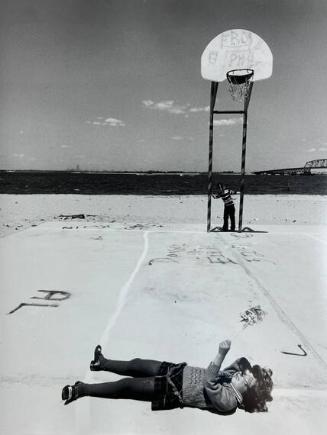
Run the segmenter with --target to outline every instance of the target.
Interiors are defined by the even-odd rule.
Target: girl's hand
[[[219,351],[223,353],[227,353],[230,349],[231,345],[231,341],[227,339],[227,340],[222,341],[219,345]]]

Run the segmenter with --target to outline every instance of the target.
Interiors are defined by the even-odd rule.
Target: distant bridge
[[[258,171],[254,172],[255,174],[262,175],[310,175],[311,173],[311,169],[322,168],[327,168],[327,159],[317,159],[315,160],[307,161],[304,167],[292,168],[274,169],[270,170]]]

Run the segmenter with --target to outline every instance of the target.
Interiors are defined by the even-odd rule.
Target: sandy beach
[[[10,195],[2,194],[0,198],[0,237],[49,221],[64,220],[59,215],[70,215],[85,214],[85,222],[95,222],[105,225],[112,223],[128,223],[159,226],[167,223],[190,224],[201,224],[206,225],[207,197],[202,195],[182,196],[98,195]],[[244,201],[243,226],[256,224],[263,225],[322,225],[327,223],[327,196],[315,195],[246,195]],[[212,220],[214,225],[222,223],[223,207],[221,201],[213,201]],[[239,197],[235,195],[236,211],[238,217],[238,205]]]

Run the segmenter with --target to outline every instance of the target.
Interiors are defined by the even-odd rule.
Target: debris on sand
[[[66,215],[61,214],[60,216],[59,214],[59,218],[61,218],[65,220],[70,219],[85,219],[85,215],[84,214],[80,214]]]
[[[266,313],[261,307],[262,306],[258,305],[248,309],[244,312],[240,314],[241,318],[241,322],[243,322],[244,327],[251,326],[255,325],[258,321],[262,321]]]

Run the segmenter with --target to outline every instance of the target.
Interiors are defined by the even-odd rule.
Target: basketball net
[[[229,83],[229,87],[228,89],[231,95],[233,100],[237,102],[244,102],[248,98],[250,89],[250,84],[253,78],[254,70],[250,69],[235,69],[227,72],[226,76]]]

